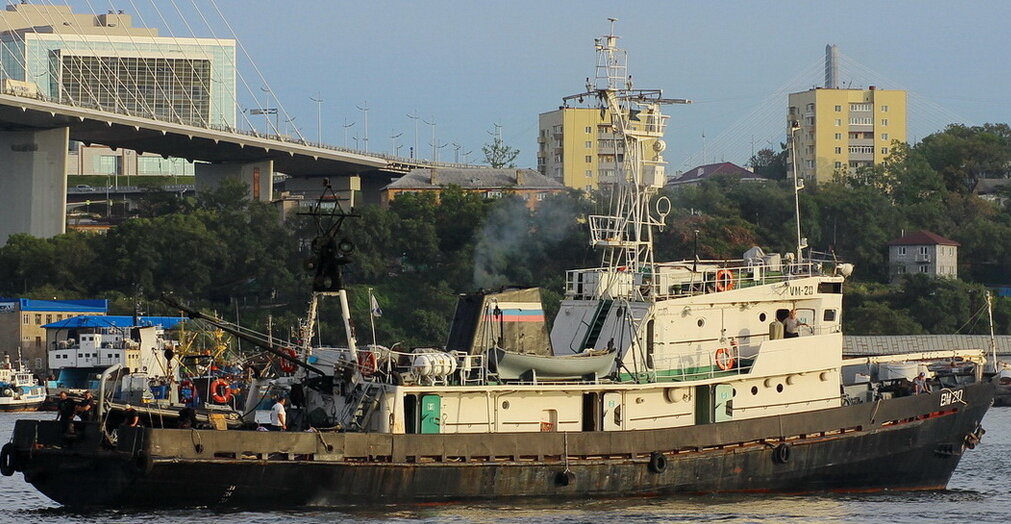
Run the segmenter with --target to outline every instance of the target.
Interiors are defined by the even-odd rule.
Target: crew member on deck
[[[61,433],[65,435],[71,434],[75,431],[72,422],[76,413],[77,405],[76,401],[69,398],[66,391],[59,392],[59,400],[57,404],[58,415],[58,419],[60,426]]]
[[[924,372],[920,372],[918,376],[913,381],[915,389],[915,394],[928,393],[931,391],[929,383],[927,381],[926,376]]]
[[[797,319],[797,310],[793,308],[790,312],[788,317],[783,321],[784,325],[784,338],[795,338],[800,336],[798,330],[800,326],[807,326],[809,325]]]
[[[97,408],[95,400],[91,392],[90,391],[86,391],[82,400],[78,403],[77,410],[77,414],[82,422],[90,422],[96,420],[96,416]]]
[[[278,397],[271,410],[270,419],[270,431],[286,431],[286,417],[285,404],[287,400],[285,397]]]

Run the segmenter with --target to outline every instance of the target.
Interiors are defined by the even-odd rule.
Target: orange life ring
[[[358,352],[358,363],[361,374],[365,376],[370,376],[374,374],[378,367],[377,355],[371,351],[364,350]]]
[[[210,389],[209,395],[213,401],[220,404],[228,403],[232,399],[232,394],[229,382],[222,378],[218,378],[211,382],[209,389]]]
[[[716,274],[716,282],[715,286],[717,291],[728,291],[734,289],[734,274],[732,270],[726,269],[719,269]]]
[[[722,370],[727,371],[733,369],[735,362],[734,356],[730,348],[720,348],[716,351],[715,358],[716,365]]]
[[[289,360],[285,359],[280,359],[279,366],[282,372],[289,373],[293,373],[296,371],[297,367],[295,363]],[[281,349],[282,352],[286,354],[293,359],[297,358],[297,354],[294,349],[289,347]]]

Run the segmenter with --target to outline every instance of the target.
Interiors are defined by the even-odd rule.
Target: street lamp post
[[[399,147],[397,144],[397,139],[404,134],[401,132],[397,132],[395,129],[390,132],[394,133],[390,136],[392,143],[392,151],[395,156],[398,156]]]
[[[414,114],[407,114],[406,116],[414,121],[415,132],[414,133],[414,147],[412,150],[411,158],[414,158],[414,155],[418,154],[419,150],[419,124],[420,116],[419,112],[415,110]]]
[[[269,115],[268,111],[269,105],[269,95],[272,93],[270,89],[266,87],[260,87],[261,91],[264,92],[264,102],[262,106],[262,110],[265,121],[265,129],[264,131],[265,135],[269,134]],[[277,131],[277,126],[275,123],[275,134]]]
[[[316,103],[317,109],[317,143],[322,145],[323,141],[321,121],[321,106],[324,101],[318,91],[316,98],[310,96],[310,100]]]
[[[437,137],[436,131],[437,125],[434,115],[431,122],[423,120],[424,123],[431,126],[432,130],[432,138],[431,142],[432,150],[432,161],[436,161],[437,157],[437,149],[438,149],[436,136]]]
[[[343,125],[344,133],[344,139],[343,144],[346,149],[348,146],[348,130],[355,125],[355,122],[347,123],[347,120],[345,116]]]
[[[364,135],[363,139],[364,145],[364,151],[368,153],[368,114],[369,108],[366,100],[364,106],[356,106],[359,110],[363,112],[364,130]]]

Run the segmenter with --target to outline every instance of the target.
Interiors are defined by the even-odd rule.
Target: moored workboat
[[[245,331],[194,310],[186,311],[264,348],[283,363],[275,377],[263,376],[251,389],[249,399],[263,398],[273,388],[287,388],[305,416],[299,432],[218,431],[206,429],[118,428],[114,442],[106,425],[89,424],[69,443],[55,422],[19,421],[0,459],[4,474],[18,472],[49,497],[68,506],[291,506],[484,499],[504,497],[574,497],[746,491],[790,492],[944,488],[964,451],[975,446],[982,433],[979,423],[993,400],[993,385],[979,381],[944,385],[922,394],[885,391],[870,378],[860,394],[846,395],[841,330],[843,283],[853,267],[806,253],[798,231],[798,251],[785,257],[752,251],[740,260],[655,262],[652,249],[653,230],[662,225],[670,203],[652,198],[663,183],[664,104],[684,101],[663,98],[659,90],[633,89],[615,34],[597,39],[598,82],[570,99],[598,101],[626,155],[612,214],[590,216],[591,242],[602,251],[601,267],[569,271],[561,307],[545,346],[511,347],[509,316],[527,319],[525,303],[484,300],[475,313],[459,316],[470,325],[452,332],[471,334],[454,349],[359,347],[352,328],[341,274],[351,249],[337,237],[345,213],[317,205],[313,296],[304,326],[311,330],[319,300],[331,296],[339,301],[348,345],[340,348],[311,347],[311,332],[301,334],[302,345],[290,345]]]
[[[0,411],[10,412],[15,411],[36,411],[40,409],[46,398],[46,389],[21,361],[12,362],[9,354],[5,354],[0,362]]]

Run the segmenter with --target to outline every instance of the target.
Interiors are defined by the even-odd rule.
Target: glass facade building
[[[181,38],[33,33],[18,31],[0,35],[1,77],[34,83],[42,96],[68,104],[204,127],[234,128],[236,116],[235,101],[235,48],[233,40]]]

